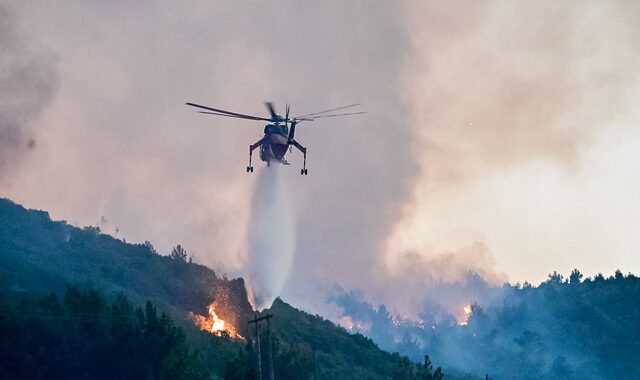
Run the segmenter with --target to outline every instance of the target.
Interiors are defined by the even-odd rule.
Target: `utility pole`
[[[273,361],[272,346],[272,342],[270,330],[270,326],[269,319],[273,316],[271,315],[267,315],[266,317],[267,329],[268,351],[267,350],[268,368],[268,372],[269,380],[274,380],[274,370]]]
[[[262,369],[261,348],[259,334],[259,322],[263,320],[267,320],[267,329],[268,349],[267,356],[268,354],[269,376],[269,380],[274,380],[273,366],[273,362],[271,344],[271,338],[269,326],[269,320],[274,315],[268,314],[259,318],[256,313],[253,320],[248,321],[248,324],[255,324],[256,345],[257,349],[257,376],[256,376],[258,380],[263,380],[262,373]]]
[[[249,321],[248,320],[248,324],[255,323],[255,342],[257,354],[256,373],[256,380],[263,380],[262,375],[261,351],[259,335],[259,328],[258,324],[259,320],[256,313],[254,315],[254,319]]]

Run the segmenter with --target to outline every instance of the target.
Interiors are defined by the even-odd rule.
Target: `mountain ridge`
[[[231,379],[252,377],[253,362],[251,345],[232,339],[198,331],[188,316],[190,312],[205,315],[209,304],[216,302],[216,315],[233,325],[242,336],[253,337],[247,322],[255,314],[248,300],[244,280],[220,277],[211,269],[182,259],[159,255],[149,243],[131,244],[102,233],[97,227],[78,228],[61,221],[52,221],[48,212],[28,209],[7,199],[0,198],[0,295],[5,299],[23,294],[56,292],[60,294],[71,286],[79,286],[84,289],[96,289],[111,297],[123,293],[136,305],[149,301],[176,318],[196,347],[212,355],[221,350],[219,356],[230,357],[223,365],[216,364],[217,376]],[[313,378],[317,372],[321,377],[352,379],[424,379],[432,371],[402,356],[383,351],[370,339],[358,334],[353,334],[318,315],[307,314],[278,299],[271,308],[260,312],[277,315],[272,322],[275,368],[279,378]]]

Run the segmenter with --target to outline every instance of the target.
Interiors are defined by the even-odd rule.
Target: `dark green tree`
[[[579,285],[583,277],[583,276],[578,269],[574,269],[571,273],[569,277],[569,284],[574,285]]]
[[[442,370],[439,366],[433,371],[433,365],[428,355],[424,355],[424,363],[418,366],[418,379],[423,380],[443,380],[444,376]]]
[[[187,257],[188,255],[186,250],[179,244],[177,246],[172,249],[170,256],[172,259],[181,262],[187,262]]]

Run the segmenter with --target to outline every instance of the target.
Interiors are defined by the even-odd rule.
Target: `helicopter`
[[[198,112],[200,113],[241,119],[270,122],[264,128],[264,136],[256,142],[249,146],[249,164],[246,168],[246,173],[253,173],[254,169],[252,165],[252,154],[255,149],[260,148],[260,159],[265,162],[269,166],[273,163],[279,163],[285,165],[290,165],[285,158],[287,151],[291,151],[293,146],[303,153],[303,166],[299,173],[302,175],[308,175],[308,170],[306,166],[307,148],[301,145],[295,138],[295,133],[296,127],[299,123],[304,121],[309,122],[319,118],[364,114],[364,111],[333,114],[330,113],[350,108],[360,106],[361,105],[357,103],[299,116],[289,116],[290,108],[288,104],[286,105],[285,118],[277,114],[273,103],[269,102],[264,103],[268,110],[271,117],[267,118],[232,112],[188,102],[186,105],[206,110]]]

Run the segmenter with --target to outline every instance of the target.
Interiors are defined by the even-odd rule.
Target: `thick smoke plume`
[[[459,2],[416,1],[411,3],[408,21],[415,53],[408,61],[416,124],[421,126],[420,178],[414,187],[414,198],[405,205],[406,214],[397,224],[395,233],[391,234],[388,263],[401,265],[406,252],[417,253],[430,259],[478,241],[497,259],[489,269],[506,271],[512,279],[542,280],[552,270],[569,270],[578,263],[566,256],[573,253],[590,265],[589,274],[602,270],[602,251],[615,252],[628,263],[634,249],[622,248],[618,241],[630,241],[622,231],[636,225],[637,219],[626,218],[628,205],[639,206],[633,197],[626,196],[620,207],[604,200],[603,192],[618,186],[601,184],[618,181],[610,173],[633,169],[633,159],[620,151],[637,148],[637,144],[628,144],[630,134],[626,129],[637,123],[638,75],[640,27],[632,19],[640,13],[638,3],[621,1],[547,2],[499,1]],[[610,234],[612,224],[619,226]],[[605,269],[615,271],[615,264]],[[458,265],[448,271],[458,271]]]
[[[638,224],[640,180],[633,176],[638,158],[637,117],[629,112],[639,61],[638,5],[633,2],[420,1],[399,3],[362,1],[305,3],[283,0],[265,7],[259,2],[195,1],[189,6],[168,2],[156,7],[143,2],[101,2],[49,3],[15,2],[11,5],[31,36],[52,47],[59,58],[60,90],[47,114],[46,137],[36,141],[34,153],[3,194],[30,207],[48,209],[52,216],[79,225],[94,224],[104,216],[128,241],[151,241],[163,253],[179,242],[196,254],[198,261],[234,275],[256,274],[245,260],[254,243],[247,240],[253,197],[265,196],[244,172],[247,145],[259,139],[263,125],[197,114],[183,106],[186,100],[265,117],[262,101],[275,101],[279,111],[288,100],[297,115],[360,101],[368,114],[350,118],[326,118],[299,127],[299,141],[309,148],[309,177],[296,177],[291,206],[297,216],[296,247],[290,279],[283,289],[284,299],[317,312],[325,312],[314,295],[335,283],[365,292],[366,300],[416,314],[419,302],[438,289],[438,282],[454,283],[470,269],[495,284],[507,279],[536,281],[550,272],[585,265],[585,271],[612,270],[621,262],[623,271],[640,269],[640,235],[631,233]],[[35,48],[18,55],[26,63]],[[302,164],[294,151],[291,163]],[[280,168],[295,175],[295,168]]]
[[[20,164],[25,153],[37,147],[37,140],[32,127],[44,108],[49,104],[57,89],[57,74],[55,58],[42,47],[35,47],[27,43],[28,39],[22,35],[16,22],[16,15],[4,6],[0,4],[0,185],[6,185],[10,183],[12,175]]]
[[[287,180],[279,164],[259,170],[258,177],[254,191],[252,203],[252,212],[248,234],[249,247],[248,258],[249,285],[254,308],[259,309],[269,307],[275,298],[279,296],[288,278],[291,269],[295,247],[295,226],[293,210],[291,206]]]

